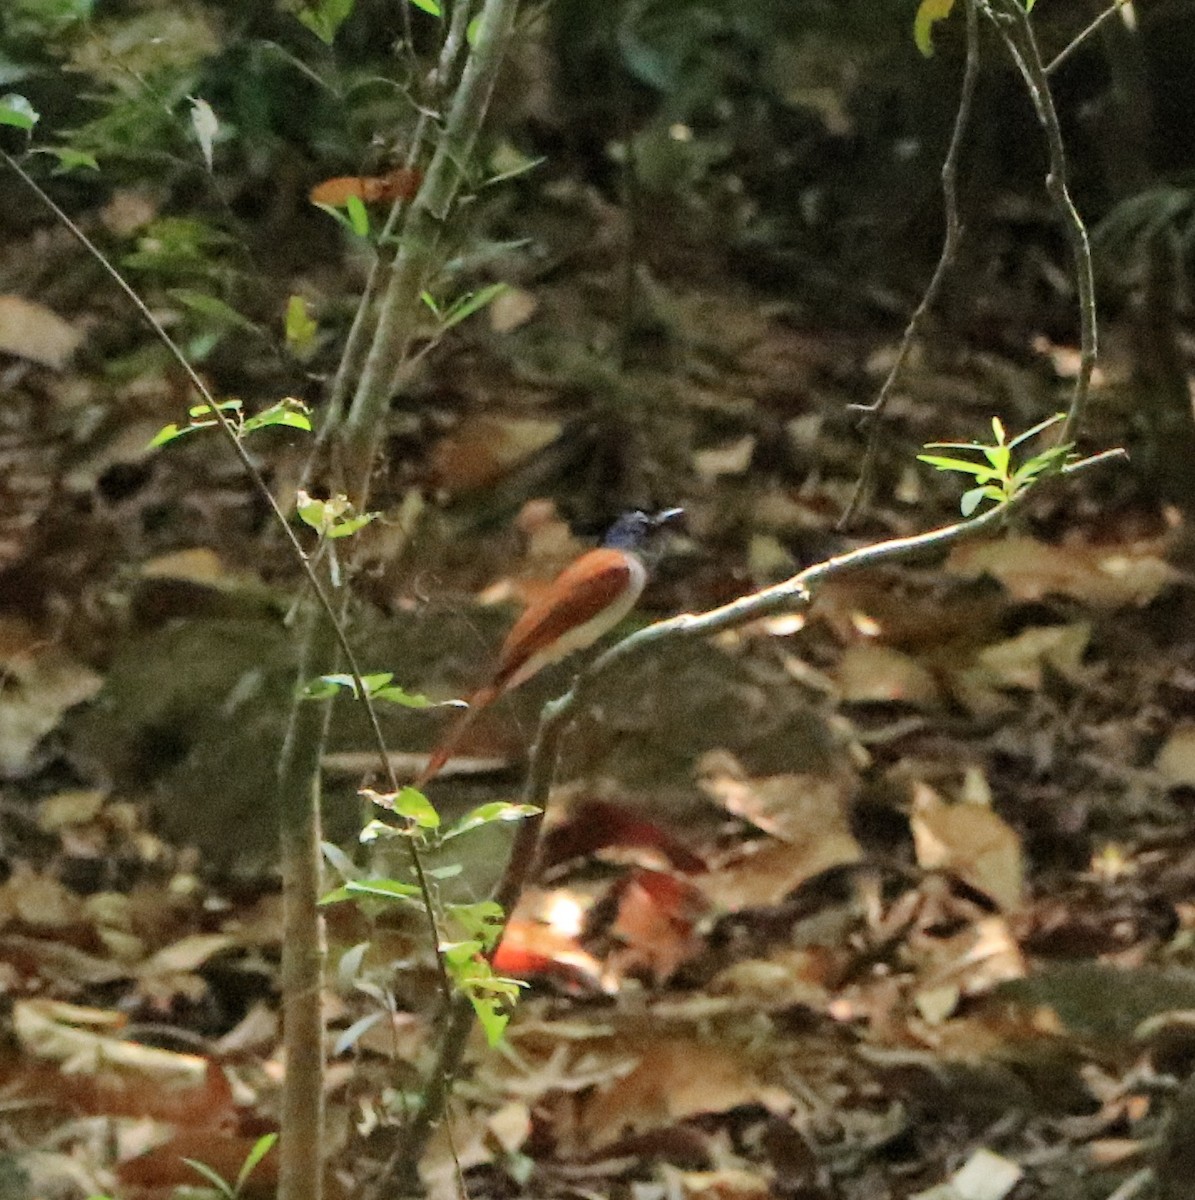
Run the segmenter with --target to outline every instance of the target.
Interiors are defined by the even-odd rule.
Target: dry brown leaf
[[[193,934],[184,937],[156,953],[141,966],[138,973],[143,978],[195,971],[212,957],[237,944],[235,937],[224,934]]]
[[[617,914],[610,931],[620,941],[620,947],[609,955],[606,968],[616,976],[647,974],[657,982],[664,982],[702,949],[704,942],[697,932],[697,922],[705,908],[704,896],[692,883],[665,872],[638,869],[630,873],[617,887]]]
[[[243,1164],[260,1139],[211,1129],[187,1129],[175,1133],[163,1144],[117,1165],[116,1174],[126,1195],[131,1188],[143,1195],[173,1195],[186,1188],[197,1188],[204,1184],[202,1177],[186,1160],[201,1162],[225,1180],[235,1181]],[[235,1195],[246,1200],[266,1200],[275,1196],[278,1185],[278,1149],[277,1145],[271,1147]],[[324,1189],[327,1196],[342,1195],[337,1182],[329,1177],[324,1183],[332,1185],[333,1190]]]
[[[212,584],[227,581],[228,571],[216,551],[206,547],[194,547],[161,555],[143,562],[140,572],[144,578],[178,580],[206,584]]]
[[[977,663],[993,676],[997,684],[1035,691],[1042,687],[1043,669],[1047,664],[1065,677],[1075,678],[1090,640],[1091,622],[1077,622],[1072,624],[1031,627],[1014,637],[987,647],[977,655]]]
[[[733,912],[748,908],[776,906],[804,882],[833,867],[858,862],[862,856],[861,848],[848,829],[824,827],[820,830],[811,829],[809,841],[802,845],[772,841],[760,841],[748,843],[705,876],[699,877],[696,883],[712,904],[723,911]]]
[[[700,760],[700,784],[706,793],[735,813],[784,840],[747,842],[739,846],[706,874],[693,881],[713,904],[725,911],[778,904],[805,881],[833,867],[859,861],[862,852],[850,829],[849,808],[855,791],[852,780],[792,774],[750,780],[733,756],[715,751]]]
[[[64,369],[84,335],[43,304],[12,295],[0,295],[0,352],[24,358],[56,370]]]
[[[508,286],[490,301],[488,312],[490,327],[495,333],[502,334],[510,333],[526,324],[538,310],[539,302],[535,295],[524,289],[512,286]]]
[[[66,710],[94,696],[102,684],[101,678],[58,646],[39,638],[32,627],[17,618],[0,617],[0,671],[5,683],[0,695],[0,774],[17,775],[28,767],[30,757],[41,738],[53,730]]]
[[[1195,786],[1195,725],[1184,725],[1175,730],[1160,748],[1155,760],[1155,767],[1168,786]]]
[[[54,1102],[66,1104],[81,1111],[109,1115],[147,1116],[192,1126],[210,1126],[227,1122],[233,1111],[231,1088],[222,1070],[212,1061],[199,1055],[181,1054],[111,1036],[114,1024],[109,1013],[35,999],[17,1001],[12,1011],[12,1030],[25,1055],[25,1063],[17,1068],[17,1086]]]
[[[705,482],[712,482],[723,476],[737,476],[746,472],[751,462],[756,444],[756,437],[750,433],[739,438],[718,446],[696,451],[692,455],[693,468]]]
[[[915,788],[912,815],[910,821],[918,864],[925,869],[949,871],[988,896],[1007,912],[1020,905],[1023,883],[1023,867],[1020,840],[1015,831],[992,809],[973,803],[947,804],[929,785],[918,783]]]
[[[834,776],[797,773],[750,779],[736,759],[725,751],[712,751],[702,756],[697,766],[698,784],[702,791],[729,812],[776,838],[791,842],[806,842],[811,816],[828,812],[846,815],[856,790],[856,780],[846,773]]]
[[[789,1102],[785,1094],[761,1082],[740,1051],[717,1043],[660,1036],[641,1049],[636,1067],[627,1075],[601,1089],[584,1104],[578,1120],[580,1137],[591,1150],[608,1145],[626,1135],[664,1128],[699,1114],[724,1112],[743,1105],[760,1104],[772,1110],[784,1110]]]
[[[944,1183],[915,1195],[911,1200],[1003,1200],[1021,1180],[1024,1171],[1015,1163],[985,1148],[981,1148],[973,1153],[963,1165]]]
[[[17,862],[10,877],[0,888],[0,924],[9,914],[33,929],[50,930],[61,930],[82,922],[83,908],[81,899],[51,875],[38,872],[25,863]]]
[[[923,1018],[930,1024],[938,1024],[953,1012],[960,997],[986,994],[999,984],[1025,977],[1027,964],[1003,917],[993,916],[979,920],[953,937],[942,938],[919,935],[910,939],[908,949],[918,968],[920,980],[914,999]]]
[[[868,641],[854,643],[845,651],[839,663],[835,676],[843,701],[857,703],[898,702],[920,707],[933,707],[940,702],[941,696],[938,684],[932,673],[911,657],[894,648]]]
[[[88,824],[100,814],[108,793],[102,789],[75,789],[56,793],[41,801],[38,807],[38,825],[43,832],[54,833],[76,826]]]
[[[441,486],[454,493],[472,491],[494,482],[518,464],[554,441],[561,432],[560,421],[544,418],[523,418],[482,415],[465,420],[452,436],[439,441],[433,452],[433,468]]]
[[[761,1176],[741,1169],[725,1168],[719,1170],[703,1172],[683,1172],[679,1177],[686,1200],[765,1200],[773,1193],[769,1182]]]
[[[1067,596],[1095,606],[1113,608],[1148,603],[1168,587],[1186,578],[1159,556],[1157,542],[1119,546],[1056,546],[1018,535],[991,542],[964,543],[954,548],[946,564],[947,570],[967,578],[989,575],[997,580],[1016,600],[1033,603],[1052,595]]]

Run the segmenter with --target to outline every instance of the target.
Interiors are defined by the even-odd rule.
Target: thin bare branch
[[[888,374],[872,404],[853,406],[865,414],[869,433],[859,478],[851,498],[839,522],[839,529],[847,527],[856,514],[868,489],[878,451],[881,428],[878,419],[902,375],[913,346],[919,336],[957,254],[963,230],[958,203],[958,165],[964,138],[970,119],[980,66],[980,47],[978,25],[978,0],[965,0],[966,30],[966,57],[959,102],[948,148],[941,170],[946,228],[940,256],[932,276],[918,305],[907,325]]]
[[[1087,230],[1069,192],[1067,162],[1061,127],[1031,21],[1020,0],[991,0],[985,10],[1000,33],[1025,82],[1046,139],[1048,162],[1046,189],[1061,219],[1071,251],[1078,298],[1080,325],[1080,363],[1066,419],[1060,427],[1058,443],[1072,442],[1083,419],[1098,351],[1098,339],[1094,271]]]
[[[1047,76],[1052,74],[1085,42],[1102,27],[1105,22],[1124,8],[1132,4],[1135,0],[1115,0],[1112,6],[1101,13],[1084,28],[1063,50],[1058,53],[1044,69]]]

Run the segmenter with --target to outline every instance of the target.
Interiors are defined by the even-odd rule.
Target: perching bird
[[[435,776],[449,760],[466,729],[486,707],[548,666],[590,645],[619,623],[632,610],[647,582],[648,570],[642,551],[652,535],[683,512],[677,507],[652,515],[637,511],[622,515],[608,531],[601,547],[584,553],[560,573],[544,593],[525,610],[504,640],[492,680],[470,697],[468,711],[462,715],[433,752],[414,785],[420,789]]]

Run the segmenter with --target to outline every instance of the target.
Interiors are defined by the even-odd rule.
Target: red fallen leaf
[[[492,960],[492,966],[497,973],[523,979],[546,976],[569,981],[579,981],[591,986],[597,986],[601,973],[601,964],[581,946],[574,937],[539,921],[514,919],[508,923]]]
[[[684,873],[702,873],[708,869],[705,861],[662,827],[637,815],[622,806],[607,801],[589,800],[574,808],[564,823],[552,829],[545,837],[544,864],[551,866],[574,859],[588,857],[605,848],[642,849],[658,852],[669,866]]]
[[[610,955],[608,965],[619,974],[647,973],[657,981],[665,981],[702,949],[703,941],[696,931],[697,922],[708,906],[703,894],[684,879],[662,872],[639,869],[632,872],[617,884],[613,892],[618,906],[610,931],[623,945]]]
[[[309,193],[309,199],[314,204],[325,204],[336,207],[344,205],[353,196],[367,203],[392,203],[397,200],[410,200],[416,193],[422,180],[422,172],[414,168],[401,167],[381,176],[347,176],[330,178],[314,186]]]

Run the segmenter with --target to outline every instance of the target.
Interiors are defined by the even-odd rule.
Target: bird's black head
[[[649,538],[663,526],[675,520],[683,514],[683,508],[670,508],[655,514],[648,514],[641,511],[635,511],[624,514],[610,527],[603,540],[603,545],[609,548],[629,550],[639,550]]]

